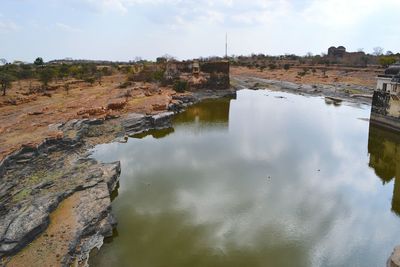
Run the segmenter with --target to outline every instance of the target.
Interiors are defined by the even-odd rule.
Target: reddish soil
[[[348,68],[344,67],[338,68],[327,68],[323,66],[296,66],[289,69],[290,70],[278,69],[272,70],[266,69],[262,71],[260,69],[243,67],[231,67],[231,75],[242,76],[248,76],[274,80],[280,80],[304,84],[330,84],[339,83],[363,86],[374,88],[376,85],[376,75],[383,70],[368,68],[363,69],[359,68]],[[308,73],[302,77],[299,73],[303,72],[305,67],[308,69]],[[312,71],[314,68],[315,72]]]
[[[7,96],[0,96],[0,161],[7,155],[20,148],[22,144],[33,145],[38,144],[46,138],[57,138],[61,133],[50,125],[65,122],[72,119],[93,118],[104,118],[111,115],[119,115],[130,112],[152,114],[160,112],[167,107],[171,100],[171,95],[176,94],[172,89],[159,87],[153,84],[141,83],[135,83],[123,89],[119,88],[120,84],[126,81],[126,75],[117,74],[103,78],[102,84],[91,85],[80,81],[63,81],[71,84],[68,93],[65,91],[62,83],[54,83],[50,85],[52,89],[43,94],[28,94],[29,86],[39,83],[35,81],[24,81],[14,83],[12,88],[8,91]]]

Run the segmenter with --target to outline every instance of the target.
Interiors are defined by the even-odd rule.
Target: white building
[[[395,64],[393,65],[392,65],[386,69],[384,74],[380,75],[378,75],[377,80],[377,85],[376,90],[378,91],[387,92],[391,94],[392,95],[400,95],[400,64]]]
[[[377,80],[377,86],[375,91],[373,95],[370,122],[377,125],[393,130],[400,132],[400,64],[395,64],[386,69],[384,74],[378,75]]]

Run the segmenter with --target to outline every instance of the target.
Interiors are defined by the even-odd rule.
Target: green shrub
[[[298,76],[302,76],[300,77],[307,75],[309,71],[309,69],[307,68],[303,68],[303,71],[302,72],[298,72]]]
[[[283,70],[287,70],[286,71],[290,69],[290,64],[284,64],[283,68],[285,69]]]
[[[160,70],[161,71],[157,71],[153,72],[152,76],[152,80],[158,82],[162,82],[164,79],[164,71]]]
[[[268,65],[270,70],[275,70],[277,67],[277,65],[273,63],[272,63]]]
[[[122,83],[118,86],[119,89],[123,89],[127,88],[127,87],[132,85],[132,82],[128,80],[129,81],[126,81]]]
[[[378,59],[380,65],[384,67],[388,67],[388,66],[393,64],[397,61],[395,57],[391,56],[383,56],[379,57],[379,61]]]
[[[183,92],[187,90],[188,88],[188,82],[186,81],[178,80],[174,82],[174,86],[173,87],[176,92]]]
[[[93,77],[86,77],[85,76],[84,81],[90,84],[91,85],[93,85],[95,81],[95,78]]]

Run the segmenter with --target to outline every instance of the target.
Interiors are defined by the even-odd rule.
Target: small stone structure
[[[173,60],[163,61],[159,60],[158,63],[146,65],[140,72],[134,74],[132,81],[152,81],[156,74],[158,79],[160,78],[158,74],[162,74],[163,78],[161,82],[166,85],[173,85],[175,82],[180,81],[187,82],[189,89],[202,89],[221,90],[230,88],[230,79],[229,75],[230,67],[229,61],[202,61],[198,60],[188,61],[181,61]]]
[[[195,60],[196,61],[176,62],[168,62],[166,66],[165,77],[167,77],[171,83],[176,80],[183,80],[189,83],[190,88],[195,89],[227,89],[230,87],[229,70],[230,69],[228,61],[208,61],[202,62]]]
[[[340,57],[340,58],[344,56],[346,53],[346,48],[344,46],[340,46],[336,48],[336,47],[333,46],[328,49],[328,56],[331,57]]]
[[[384,74],[378,75],[377,80],[377,86],[374,92],[373,96],[371,112],[371,123],[387,128],[398,131],[400,131],[400,64],[395,64],[386,69]]]

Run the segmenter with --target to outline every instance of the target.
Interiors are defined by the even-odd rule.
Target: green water
[[[97,146],[94,152],[96,158],[105,162],[121,160],[122,171],[118,194],[113,202],[113,211],[119,223],[112,239],[107,240],[102,249],[91,257],[91,266],[179,267],[184,266],[384,266],[395,245],[400,244],[400,188],[400,174],[400,141],[398,136],[368,125],[370,106],[350,104],[334,105],[318,97],[307,97],[278,92],[242,90],[238,92],[237,99],[223,99],[203,102],[176,116],[172,128],[131,138],[127,144],[109,144]]]

